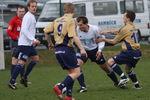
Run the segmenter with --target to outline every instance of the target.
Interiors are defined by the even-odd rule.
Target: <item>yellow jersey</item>
[[[128,24],[123,27],[119,30],[119,32],[113,40],[113,43],[123,42],[122,45],[122,49],[125,50],[136,50],[140,49],[140,44],[138,42],[136,35],[138,31],[135,27],[136,26],[132,23]]]
[[[44,32],[47,33],[54,33],[55,44],[56,46],[58,45],[62,45],[71,47],[73,46],[73,42],[71,38],[75,36],[77,36],[75,25],[75,20],[71,17],[74,15],[70,14],[66,14],[62,17],[58,18],[55,20],[50,24],[44,28]]]

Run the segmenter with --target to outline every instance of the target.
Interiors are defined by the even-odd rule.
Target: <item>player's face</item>
[[[31,5],[28,7],[29,12],[33,13],[34,15],[36,12],[37,8],[37,4],[38,3],[34,2],[29,4]]]
[[[17,11],[17,16],[22,19],[25,13],[25,8],[18,8]]]
[[[126,18],[127,13],[125,13],[123,18],[125,25],[127,22],[127,16]]]
[[[89,26],[87,24],[83,24],[83,22],[81,21],[76,24],[78,25],[80,30],[86,32],[88,31],[87,27]]]

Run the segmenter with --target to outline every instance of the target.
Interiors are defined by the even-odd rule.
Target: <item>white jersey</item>
[[[35,41],[36,41],[35,37],[36,29],[35,24],[36,26],[36,21],[35,17],[32,13],[28,12],[27,12],[23,18],[22,24],[21,28],[20,35],[19,39],[18,44],[19,45],[31,46],[34,40]]]
[[[79,39],[80,37],[81,42],[85,49],[86,50],[92,50],[97,48],[98,46],[98,51],[102,51],[103,47],[104,49],[105,42],[101,42],[97,44],[96,45],[95,40],[99,37],[105,37],[101,35],[100,34],[101,28],[100,30],[97,26],[88,24],[89,25],[89,29],[88,32],[84,32],[79,29],[79,27],[77,27],[77,32]]]

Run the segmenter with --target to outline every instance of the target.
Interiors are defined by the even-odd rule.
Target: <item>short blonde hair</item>
[[[30,4],[35,2],[36,3],[38,2],[35,0],[29,0],[27,4],[28,7],[30,7]]]
[[[65,3],[64,6],[64,13],[74,13],[75,9],[75,8],[74,4],[70,3]]]

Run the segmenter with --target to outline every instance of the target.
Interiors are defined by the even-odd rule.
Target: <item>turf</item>
[[[79,87],[78,83],[76,80],[73,91],[73,96],[74,96],[76,100],[150,100],[150,79],[149,81],[150,73],[149,75],[150,68],[150,64],[149,59],[150,61],[150,54],[149,56],[150,51],[150,47],[148,46],[142,46],[142,51],[143,57],[137,65],[138,66],[134,69],[138,77],[140,83],[143,88],[144,89],[138,90],[131,89],[133,85],[131,81],[126,85],[130,88],[125,90],[124,90],[117,88],[114,87],[112,82],[102,70],[96,64],[89,61],[84,65],[83,71],[85,75],[85,80],[87,84],[88,90],[88,92],[80,94],[76,92]],[[30,84],[28,88],[26,88],[20,84],[19,85],[19,81],[20,77],[18,77],[17,82],[18,90],[13,90],[9,89],[7,85],[10,75],[10,66],[10,53],[5,53],[6,69],[7,70],[0,71],[0,100],[58,100],[52,89],[53,86],[57,83],[63,80],[66,75],[66,71],[65,73],[60,67],[56,60],[54,55],[53,52],[49,52],[48,50],[39,50],[41,61],[35,68],[32,72],[29,77],[29,81],[33,82]],[[105,56],[108,58],[118,53],[120,49],[119,47],[115,47],[114,49],[111,47],[106,47],[104,51]],[[124,66],[121,66],[122,69],[124,69]]]

